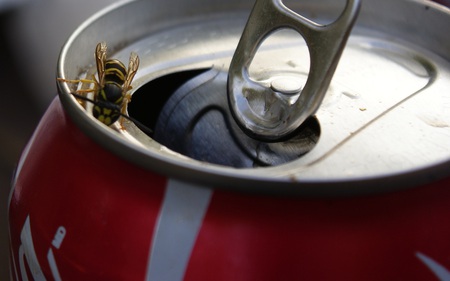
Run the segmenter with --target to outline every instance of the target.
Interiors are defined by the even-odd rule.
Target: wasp
[[[131,100],[131,95],[129,92],[132,88],[131,83],[139,67],[139,58],[137,54],[132,52],[130,56],[127,70],[124,64],[120,61],[116,59],[106,59],[107,55],[107,47],[106,43],[102,42],[97,44],[95,53],[98,81],[94,74],[91,79],[85,79],[71,80],[60,78],[56,80],[69,83],[75,83],[94,84],[94,88],[84,89],[80,89],[72,93],[76,98],[90,102],[94,105],[92,111],[93,116],[105,125],[109,126],[116,122],[121,117],[135,121],[126,114],[126,109],[128,104]],[[91,91],[93,94],[93,100],[89,99],[85,95]],[[122,128],[122,120],[120,124]]]

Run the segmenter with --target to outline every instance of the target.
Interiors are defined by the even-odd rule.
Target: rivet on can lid
[[[282,76],[274,78],[271,82],[271,86],[272,90],[273,90],[280,93],[288,95],[293,95],[297,94],[301,91],[302,87],[302,84],[300,80],[295,78],[296,77],[288,76]]]

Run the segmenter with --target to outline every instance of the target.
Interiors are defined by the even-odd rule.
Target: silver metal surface
[[[293,161],[272,167],[239,169],[196,160],[176,152],[141,132],[133,123],[125,122],[126,131],[107,127],[97,121],[76,102],[67,84],[59,83],[60,97],[66,111],[80,128],[104,147],[130,162],[179,180],[223,188],[247,191],[311,195],[348,195],[391,190],[425,183],[450,175],[450,45],[450,41],[443,28],[450,26],[450,10],[427,1],[365,0],[362,5],[359,16],[321,106],[315,115],[320,125],[320,136],[314,148],[303,156]],[[141,65],[133,82],[133,95],[169,96],[174,93],[158,89],[144,93],[140,92],[147,83],[169,74],[187,70],[212,68],[227,69],[237,45],[253,2],[240,0],[218,1],[203,0],[177,1],[177,9],[161,0],[130,2],[111,7],[90,19],[72,35],[62,50],[58,66],[57,76],[71,79],[95,72],[94,49],[97,42],[106,41],[113,57],[126,61],[131,51],[135,51],[141,58]],[[262,81],[284,71],[296,77],[305,79],[309,69],[308,47],[295,32],[281,31],[271,35],[271,41],[262,45],[250,68],[250,76]],[[316,22],[325,23],[333,22],[345,5],[342,1],[326,0],[303,0],[286,4]]]
[[[306,119],[315,113],[319,107],[325,95],[348,37],[355,21],[360,7],[360,0],[348,0],[345,8],[341,15],[335,22],[324,25],[319,25],[304,17],[297,14],[285,6],[281,0],[257,0],[242,35],[230,65],[228,85],[228,94],[231,110],[241,128],[249,135],[255,138],[266,141],[278,141],[292,135]],[[275,31],[283,28],[292,28],[301,34],[305,40],[310,54],[310,68],[307,81],[303,87],[296,77],[279,77],[275,80],[269,81],[268,85],[251,78],[249,74],[250,65],[259,47],[266,38]],[[295,101],[291,102],[291,95],[295,95]],[[280,87],[280,78],[283,83],[284,87]],[[290,98],[284,97],[286,93]]]

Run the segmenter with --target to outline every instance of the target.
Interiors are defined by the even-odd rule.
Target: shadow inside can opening
[[[292,137],[283,141],[268,143],[256,140],[246,135],[236,123],[229,109],[227,95],[227,72],[217,69],[209,68],[179,72],[166,75],[149,82],[136,90],[128,107],[129,114],[154,132],[150,137],[172,150],[194,159],[205,162],[238,168],[248,168],[274,166],[290,162],[303,156],[315,147],[320,135],[320,125],[318,119],[313,116],[308,119],[300,126]]]

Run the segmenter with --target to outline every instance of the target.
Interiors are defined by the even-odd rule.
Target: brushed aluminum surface
[[[450,10],[427,1],[365,0],[362,5],[359,16],[323,102],[315,115],[320,125],[320,136],[314,148],[302,157],[284,164],[270,167],[241,169],[195,160],[174,151],[148,137],[132,124],[126,123],[126,131],[111,129],[98,122],[81,107],[69,93],[70,89],[64,84],[58,84],[61,98],[66,110],[83,130],[103,146],[131,162],[177,179],[225,188],[278,193],[293,193],[313,195],[343,195],[382,191],[417,185],[450,175],[450,41],[442,28],[450,25]],[[106,41],[115,57],[125,61],[132,50],[141,57],[141,66],[132,85],[136,94],[146,84],[160,77],[182,71],[215,67],[227,69],[252,6],[253,1],[208,1],[204,0],[178,1],[177,9],[169,8],[163,0],[125,2],[109,8],[90,19],[72,35],[62,50],[58,67],[58,77],[72,78],[95,72],[93,54],[94,47],[100,41]],[[298,34],[281,31],[273,35],[274,39],[261,47],[250,68],[251,75],[264,80],[284,69],[299,77],[305,77],[310,66],[307,47]],[[321,23],[332,22],[344,5],[343,1],[285,1],[289,7],[303,11],[305,16]],[[147,92],[148,95],[170,95],[163,92]]]

